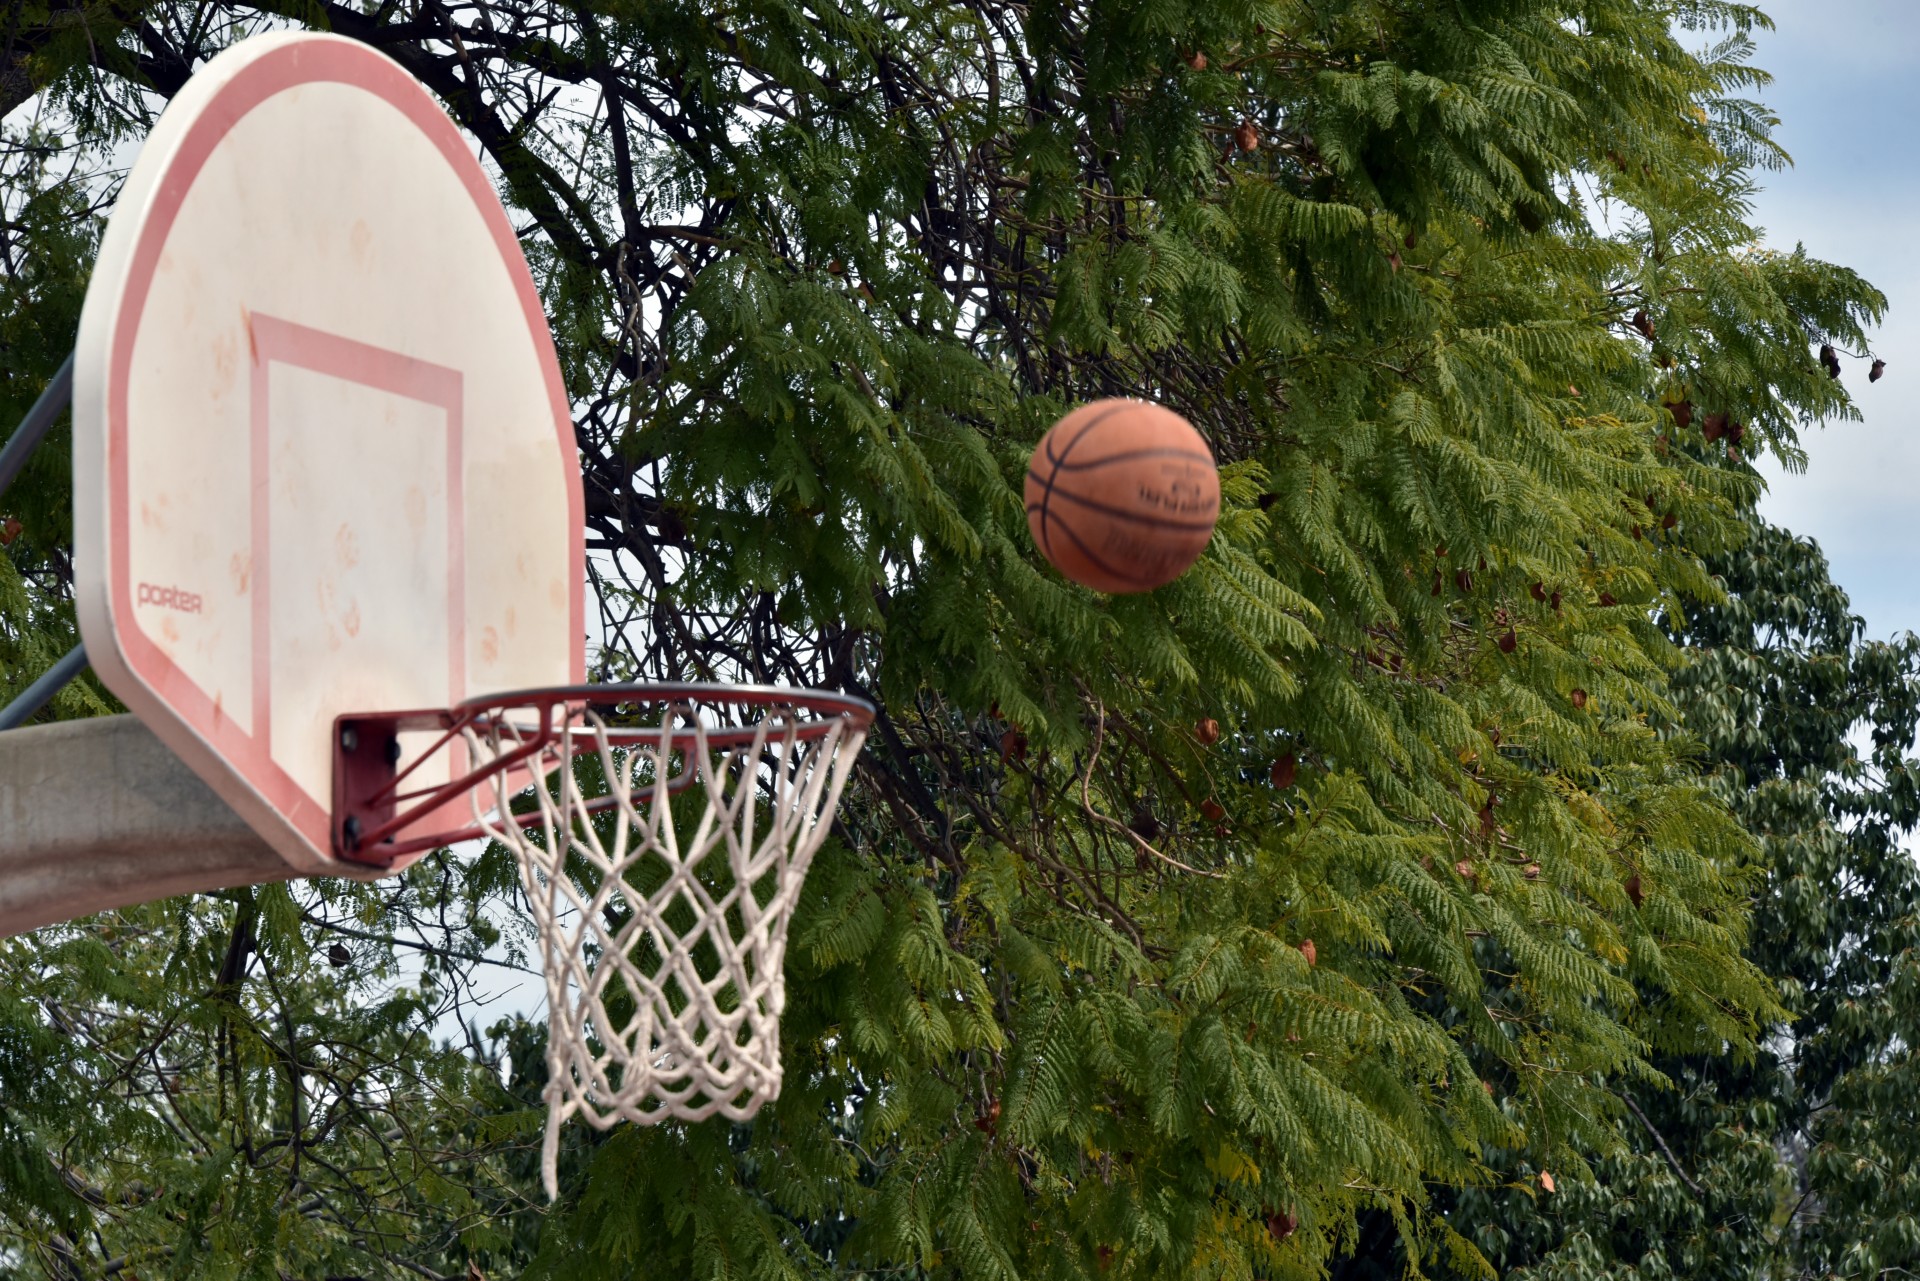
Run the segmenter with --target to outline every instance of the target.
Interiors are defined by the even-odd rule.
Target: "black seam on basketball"
[[[1087,559],[1098,568],[1115,580],[1149,590],[1153,585],[1148,579],[1125,573],[1108,564],[1090,549],[1070,525],[1063,522],[1063,531],[1076,545]]]
[[[1065,464],[1067,457],[1092,430],[1111,416],[1144,403],[1128,401],[1096,414],[1087,422],[1083,424],[1071,440],[1066,442],[1058,456],[1054,455],[1052,442],[1042,439],[1048,460],[1053,463],[1056,469]]]
[[[1212,467],[1215,463],[1210,455],[1194,451],[1169,447],[1153,447],[1103,457],[1071,465],[1063,461],[1055,464],[1056,470],[1079,471],[1094,469],[1111,464],[1158,457],[1186,459]]]
[[[1051,442],[1043,438],[1043,450],[1054,467],[1042,483],[1043,489],[1039,526],[1043,553],[1051,560],[1050,503],[1058,472],[1065,463],[1068,456],[1095,426],[1109,417],[1134,406],[1135,402],[1126,402],[1096,414],[1065,446],[1057,458],[1053,453]],[[1029,475],[1035,474],[1030,460]]]
[[[1039,513],[1038,530],[1041,549],[1051,560],[1050,531],[1048,521],[1048,501],[1050,497],[1052,484],[1050,476],[1042,479],[1030,463],[1028,477],[1038,482],[1042,489],[1042,499],[1036,504],[1028,504],[1029,519],[1037,508]]]
[[[1179,521],[1118,509],[1074,493],[1068,490],[1058,490],[1059,496],[1083,507],[1120,520],[1156,528],[1186,532],[1210,531],[1215,527],[1216,520],[1196,521]]]

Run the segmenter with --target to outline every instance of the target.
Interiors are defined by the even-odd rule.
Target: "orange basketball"
[[[1032,455],[1025,484],[1026,509],[1033,539],[1045,557],[1067,577],[1092,589],[1115,594],[1144,592],[1165,584],[1184,572],[1207,545],[1218,517],[1220,498],[1218,474],[1206,440],[1183,418],[1164,407],[1129,399],[1106,399],[1087,404],[1066,415],[1045,434]]]

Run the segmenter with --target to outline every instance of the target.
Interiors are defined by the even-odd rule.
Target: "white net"
[[[714,723],[716,709],[676,700],[642,729],[612,727],[582,706],[552,712],[568,719],[525,767],[499,773],[472,797],[476,819],[487,834],[516,851],[543,953],[550,1024],[543,1175],[549,1197],[556,1196],[560,1129],[576,1114],[602,1130],[622,1121],[748,1119],[780,1091],[779,1019],[785,1004],[783,961],[789,921],[810,861],[827,833],[844,783],[865,737],[865,725],[850,718],[813,716],[785,707],[739,709],[749,725]],[[476,765],[500,759],[543,737],[535,725],[495,716],[462,731]],[[525,823],[527,804],[537,806],[537,821]],[[541,781],[528,789],[528,766]],[[523,821],[507,816],[518,801]]]

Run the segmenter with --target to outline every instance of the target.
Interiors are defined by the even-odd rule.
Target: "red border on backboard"
[[[572,465],[577,453],[571,417],[545,314],[514,232],[494,190],[461,134],[423,87],[396,64],[365,46],[331,38],[289,44],[262,54],[217,91],[183,138],[154,191],[134,249],[111,336],[107,377],[108,563],[114,629],[130,670],[226,759],[230,767],[324,855],[331,857],[330,799],[311,798],[272,764],[265,715],[249,728],[237,725],[141,631],[133,602],[129,554],[128,387],[135,338],[159,260],[176,217],[211,153],[251,110],[278,93],[312,82],[343,83],[373,94],[398,110],[436,147],[467,190],[508,270],[541,365],[562,458]],[[444,376],[453,377],[449,456],[458,459],[458,372],[255,314],[254,339],[292,344],[255,360],[280,359],[437,404],[446,404]],[[584,682],[584,512],[576,465],[567,489],[569,558],[573,571],[569,594],[569,632],[576,639],[568,660],[572,682]],[[450,704],[470,695],[464,684],[464,608],[459,609]],[[257,710],[259,679],[263,591],[253,600]],[[255,503],[254,520],[255,569],[264,567],[261,507]],[[459,509],[461,474],[458,468],[448,495],[450,516]],[[256,468],[263,420],[256,401],[254,420]],[[450,518],[451,538],[463,540],[465,523]],[[295,350],[332,364],[312,365]],[[265,378],[255,377],[255,397],[261,396]]]

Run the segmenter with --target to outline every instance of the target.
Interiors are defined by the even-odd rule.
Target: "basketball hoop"
[[[522,692],[472,700],[451,710],[341,718],[336,731],[336,852],[343,858],[383,863],[410,851],[483,835],[514,850],[539,937],[549,1005],[548,1109],[542,1171],[549,1197],[556,1195],[559,1129],[576,1113],[600,1130],[625,1121],[750,1119],[782,1086],[777,1024],[785,1004],[783,961],[791,910],[874,714],[864,700],[828,692],[725,685],[602,685]],[[464,754],[468,767],[447,783],[408,790],[408,777],[443,750]],[[407,769],[398,768],[400,733],[438,728],[440,738]],[[453,799],[464,798],[471,821],[444,829],[435,824]]]
[[[71,367],[77,648],[0,723],[23,719],[85,662],[151,733],[155,768],[182,762],[207,786],[205,825],[163,829],[172,856],[149,857],[156,821],[141,819],[102,856],[76,856],[64,834],[0,864],[0,933],[193,889],[303,877],[400,873],[423,851],[478,837],[514,850],[540,942],[551,1016],[545,1182],[554,1193],[559,1124],[578,1113],[603,1130],[620,1120],[747,1118],[779,1091],[784,940],[800,888],[875,712],[865,701],[828,692],[725,685],[583,685],[586,582],[584,498],[571,407],[547,320],[514,225],[460,130],[401,65],[357,40],[283,30],[237,42],[192,76],[142,146],[100,243]],[[66,395],[60,379],[0,454],[0,482],[14,474]],[[232,842],[234,818],[259,840]]]

